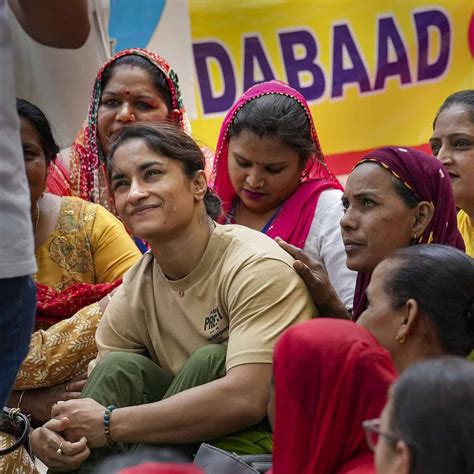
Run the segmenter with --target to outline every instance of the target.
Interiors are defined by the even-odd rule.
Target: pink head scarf
[[[214,190],[222,200],[225,216],[231,210],[236,194],[230,180],[228,171],[229,129],[237,113],[251,101],[266,95],[284,95],[298,102],[304,110],[309,121],[312,139],[315,146],[315,153],[309,158],[301,176],[301,184],[294,193],[287,198],[265,234],[273,238],[278,236],[290,243],[299,247],[303,247],[310,228],[319,196],[322,191],[329,188],[342,189],[341,185],[328,168],[323,155],[310,110],[304,98],[299,92],[282,82],[278,81],[270,81],[253,86],[244,93],[228,112],[225,118],[220,131],[210,183]]]

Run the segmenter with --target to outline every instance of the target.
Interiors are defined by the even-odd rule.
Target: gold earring
[[[396,340],[401,344],[405,343],[406,339],[405,336],[398,336],[397,335]]]

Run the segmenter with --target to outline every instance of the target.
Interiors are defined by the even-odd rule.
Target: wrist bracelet
[[[110,405],[105,409],[103,421],[104,426],[104,430],[108,446],[115,446],[116,444],[113,440],[110,433],[110,416],[113,410],[117,409],[114,405]]]

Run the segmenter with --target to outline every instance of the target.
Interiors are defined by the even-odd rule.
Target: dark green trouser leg
[[[132,406],[154,402],[174,395],[190,388],[205,384],[222,377],[226,374],[225,365],[227,347],[222,345],[207,345],[196,351],[186,362],[174,379],[172,375],[164,371],[149,359],[141,355],[126,353],[111,353],[98,363],[91,375],[82,393],[81,398],[92,398],[105,406],[112,404],[118,407]],[[271,451],[271,435],[259,425],[212,442],[219,447],[243,454],[267,453]],[[80,473],[90,473],[104,457],[113,453],[109,447],[93,450],[89,459],[81,466]],[[140,445],[122,445],[115,451],[139,449]]]

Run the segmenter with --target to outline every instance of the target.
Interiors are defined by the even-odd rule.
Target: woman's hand
[[[78,399],[86,382],[87,374],[81,374],[67,383],[56,385],[51,387],[28,390],[24,394],[21,405],[21,409],[32,416],[32,418],[40,422],[45,422],[51,419],[51,412],[53,405],[59,401]]]
[[[65,472],[75,470],[90,456],[90,450],[87,446],[87,440],[83,436],[79,441],[74,443],[67,441],[62,437],[61,433],[69,427],[69,421],[66,417],[59,420],[53,419],[49,421],[41,427],[36,429],[31,433],[30,438],[33,451],[38,458],[50,469]],[[59,448],[61,448],[61,452],[57,453]]]
[[[54,405],[52,412],[52,416],[57,419],[61,419],[65,416],[69,421],[69,425],[65,437],[69,440],[75,441],[83,437],[87,438],[89,448],[97,448],[105,446],[107,442],[105,435],[103,420],[106,407],[92,399],[87,398],[85,399],[75,400],[64,402],[61,401]]]
[[[320,263],[313,259],[302,250],[286,242],[280,238],[276,237],[276,242],[295,259],[293,266],[305,283],[309,291],[314,303],[320,311],[320,316],[346,319],[350,319],[349,313],[340,299],[330,281],[327,272]]]

